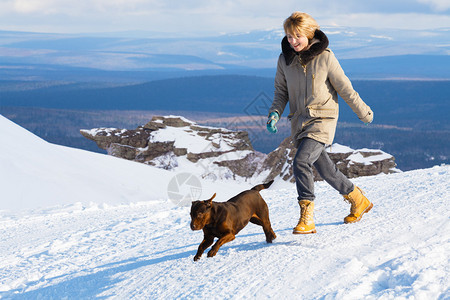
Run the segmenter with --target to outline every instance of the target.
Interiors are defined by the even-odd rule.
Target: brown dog
[[[211,257],[215,256],[222,245],[235,239],[235,235],[250,222],[262,226],[265,234],[267,243],[271,243],[276,237],[270,223],[268,206],[259,193],[260,190],[268,188],[273,182],[273,180],[265,184],[261,184],[254,187],[235,196],[226,202],[213,202],[216,193],[208,200],[202,201],[193,201],[191,208],[191,221],[190,226],[192,230],[199,230],[203,229],[204,237],[193,260],[195,261],[199,260],[205,249],[213,244],[215,236],[219,238],[206,256]]]

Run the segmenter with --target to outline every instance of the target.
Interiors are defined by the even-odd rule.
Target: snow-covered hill
[[[89,299],[93,298],[138,299],[210,298],[349,299],[450,299],[450,224],[447,203],[450,197],[450,166],[437,166],[433,168],[402,173],[353,179],[374,203],[374,207],[358,224],[343,224],[343,218],[348,212],[348,206],[336,192],[324,182],[317,183],[316,220],[317,234],[297,236],[290,233],[298,218],[295,187],[291,185],[275,186],[261,192],[269,206],[272,225],[278,237],[273,244],[266,244],[260,227],[250,224],[231,242],[223,246],[214,258],[203,257],[195,263],[193,257],[202,238],[202,232],[192,232],[189,227],[189,208],[168,200],[167,191],[175,173],[116,158],[49,144],[0,116],[0,206],[0,299]],[[202,181],[202,199],[217,191],[218,201],[225,201],[230,195],[248,188],[242,184],[233,186],[228,183]]]
[[[22,128],[0,115],[0,164],[1,168],[0,179],[0,210],[13,211],[21,211],[35,208],[75,204],[84,206],[105,204],[110,205],[133,203],[144,201],[167,199],[167,188],[170,181],[174,179],[176,174],[163,170],[96,153],[50,144]],[[232,183],[227,183],[220,189],[225,193],[230,196],[243,187]],[[198,184],[203,194],[208,196],[216,191],[206,182],[199,180]]]

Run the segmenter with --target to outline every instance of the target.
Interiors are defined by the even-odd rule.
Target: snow
[[[335,143],[326,149],[328,153],[353,153],[347,157],[350,164],[359,163],[367,165],[371,165],[375,162],[393,158],[391,157],[393,156],[381,150],[364,148],[355,150],[347,146],[342,145]],[[362,153],[369,154],[369,155],[364,156]]]
[[[360,152],[356,152],[352,154],[346,159],[350,160],[350,164],[355,163],[361,163],[366,165],[370,165],[374,162],[381,161],[383,160],[392,158],[392,156],[391,155],[384,152],[379,154],[372,155],[367,157],[364,157]],[[362,150],[358,150],[356,151],[360,151]]]
[[[189,229],[189,207],[177,205],[167,197],[167,186],[176,174],[152,167],[104,155],[49,144],[0,116],[0,206],[0,299],[89,299],[93,298],[132,299],[268,298],[289,299],[450,299],[450,228],[448,202],[450,195],[450,166],[438,166],[428,169],[352,179],[375,205],[359,224],[342,224],[350,208],[340,195],[324,182],[316,183],[315,221],[318,233],[310,235],[292,235],[292,229],[297,221],[299,212],[294,185],[277,183],[261,193],[269,206],[272,225],[278,237],[273,244],[265,243],[264,233],[258,225],[250,224],[239,233],[235,240],[222,246],[215,258],[207,258],[206,253],[195,263],[193,259],[203,234]],[[217,201],[226,201],[230,196],[248,188],[245,182],[233,185],[228,181],[209,182],[201,179],[203,200],[217,192]]]
[[[337,143],[335,143],[330,147],[328,147],[326,148],[327,152],[332,153],[347,153],[355,151],[355,150],[347,146],[341,145]]]
[[[80,130],[90,135],[94,136],[100,132],[105,132],[107,133],[106,136],[111,136],[116,129],[117,128],[110,128],[103,127],[94,129],[86,130]],[[114,134],[118,135],[122,134],[127,131],[124,129],[119,132]]]
[[[199,136],[197,132],[194,132],[189,126],[177,127],[172,127],[168,126],[168,127],[160,129],[151,133],[150,138],[151,142],[174,142],[174,146],[177,148],[186,148],[189,153],[200,153],[213,151],[216,152],[222,152],[234,150],[232,144],[236,142],[231,138],[224,137],[221,133],[212,134],[207,140],[204,136]],[[199,126],[183,117],[179,116],[166,116],[163,118],[178,118],[192,125],[196,125],[200,128],[210,129],[214,127]],[[220,129],[224,132],[231,132],[231,131],[224,129]]]
[[[212,135],[210,141],[200,137],[196,134],[188,127],[168,127],[151,133],[151,142],[168,142],[175,141],[174,146],[177,148],[186,148],[188,152],[193,153],[200,153],[210,151],[229,151],[234,149],[226,143],[222,143],[219,148],[214,147],[212,143],[216,143],[220,142],[220,138],[219,134]],[[183,138],[176,138],[181,137]]]

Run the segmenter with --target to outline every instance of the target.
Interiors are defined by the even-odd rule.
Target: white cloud
[[[319,23],[326,25],[331,24],[340,26],[357,27],[382,28],[402,29],[427,30],[439,28],[450,27],[450,15],[442,15],[411,13],[383,14],[371,13],[373,14],[366,13],[356,14],[342,15],[337,15],[330,18],[327,17],[321,18]]]
[[[41,0],[37,1],[33,0],[14,0],[12,4],[14,11],[20,14],[35,14],[33,13],[42,14],[50,14],[58,11],[62,7],[63,7],[69,3],[69,1],[65,0],[58,1],[54,0]]]
[[[393,38],[388,36],[378,35],[370,35],[370,37],[378,39],[393,40]]]
[[[147,10],[151,8],[159,9],[162,6],[161,1],[131,0],[79,0],[75,1],[71,0],[10,0],[10,3],[15,11],[19,13],[28,14],[33,13],[47,15],[55,14],[70,15],[77,15],[81,13],[91,15],[89,14],[105,13],[120,12],[127,13],[136,11]]]
[[[430,5],[432,9],[436,10],[434,11],[442,12],[446,11],[450,9],[450,1],[448,0],[417,0],[417,2],[425,4]]]
[[[14,10],[15,10],[20,13],[31,13],[35,12],[38,7],[39,9],[39,4],[37,1],[33,3],[32,1],[20,0],[18,0],[14,2]]]
[[[403,3],[408,0],[390,0],[397,10],[405,6],[405,12],[393,13],[386,12],[386,0],[380,0],[382,4],[352,0],[347,1],[345,7],[326,0],[303,0],[300,6],[298,0],[273,1],[265,0],[192,0],[188,1],[168,0],[6,0],[0,0],[0,30],[12,30],[66,32],[103,32],[141,30],[197,35],[206,33],[213,34],[221,32],[231,33],[262,29],[282,28],[282,22],[295,10],[306,11],[316,18],[321,26],[336,25],[351,27],[362,27],[416,29],[430,29],[442,27],[450,27],[450,16],[441,13],[435,14],[430,10],[424,13],[414,12]],[[449,0],[416,0],[415,5],[423,7],[424,3],[440,10],[449,8]]]

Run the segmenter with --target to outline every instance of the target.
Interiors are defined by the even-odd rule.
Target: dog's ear
[[[206,204],[208,208],[211,207],[212,207],[212,200],[215,198],[216,194],[216,192],[210,199],[206,200],[205,201]]]

